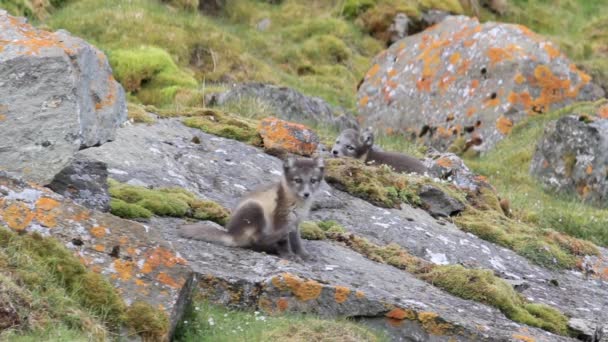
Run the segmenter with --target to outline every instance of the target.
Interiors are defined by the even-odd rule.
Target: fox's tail
[[[237,246],[236,242],[233,236],[228,233],[227,231],[221,230],[215,227],[208,223],[203,222],[199,222],[194,224],[184,225],[179,228],[179,235],[184,238],[199,240],[220,244],[226,246],[233,247]]]

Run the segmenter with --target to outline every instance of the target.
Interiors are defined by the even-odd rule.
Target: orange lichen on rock
[[[535,342],[535,339],[532,337],[527,336],[519,334],[513,334],[512,337],[517,340],[525,342]]]
[[[496,127],[499,132],[504,135],[506,135],[510,133],[513,127],[513,122],[509,119],[501,115],[497,120],[496,123]]]
[[[35,217],[35,215],[29,208],[25,203],[17,202],[10,205],[5,209],[3,210],[0,209],[0,214],[8,226],[10,228],[17,231],[21,231],[27,228]]]
[[[290,122],[275,118],[270,117],[262,120],[258,127],[258,131],[263,140],[264,147],[268,149],[276,148],[285,150],[292,153],[300,155],[309,156],[315,152],[319,141],[319,139],[315,132],[304,125]]]
[[[432,79],[423,77],[416,81],[416,84],[417,88],[419,91],[423,91],[430,92],[431,90],[431,80]]]
[[[314,280],[304,280],[292,274],[288,273],[284,273],[280,275],[275,277],[271,280],[274,286],[283,291],[290,290],[299,300],[304,301],[316,299],[320,296],[322,289],[322,285]]]
[[[113,264],[114,270],[117,272],[111,277],[115,279],[119,279],[123,281],[127,281],[131,279],[133,275],[134,263],[131,261],[123,260],[119,259],[115,259]]]
[[[608,104],[606,104],[601,106],[600,106],[597,111],[597,115],[601,118],[608,119]]]
[[[97,244],[93,246],[93,249],[99,252],[103,252],[105,251],[105,247],[104,246],[100,244]]]
[[[434,335],[444,335],[448,334],[452,327],[449,323],[442,322],[436,313],[428,312],[420,312],[418,315],[418,319],[422,324],[424,328],[429,334]]]
[[[279,311],[279,312],[283,312],[287,310],[289,305],[288,300],[285,298],[279,298],[277,301],[277,307]]]
[[[586,169],[586,173],[589,175],[593,173],[593,168],[591,164],[589,164]]]
[[[517,84],[521,84],[525,82],[526,80],[526,79],[521,73],[517,73],[514,78],[514,80]]]
[[[437,165],[441,166],[442,167],[448,168],[452,166],[453,164],[452,160],[446,157],[441,157],[443,158],[440,158],[436,161]]]
[[[380,65],[379,64],[375,64],[367,73],[365,77],[367,79],[372,77],[376,75],[380,69]]]
[[[547,53],[551,59],[558,57],[561,55],[561,52],[557,49],[551,44],[548,43],[544,45],[544,48]]]
[[[334,297],[337,303],[342,303],[346,301],[351,291],[348,287],[340,286],[336,286],[335,289],[335,293]]]
[[[105,98],[101,101],[96,103],[95,106],[95,110],[99,110],[105,107],[110,106],[114,104],[117,90],[116,82],[113,76],[110,74],[108,77],[108,82],[109,88],[108,93]]]
[[[36,207],[39,209],[49,211],[59,206],[60,203],[52,198],[42,197],[36,202]]]
[[[461,58],[461,54],[458,52],[456,52],[452,54],[449,59],[449,62],[454,65],[458,63]]]
[[[181,288],[184,282],[182,281],[179,282],[173,279],[171,276],[164,272],[160,272],[157,276],[156,279],[161,283],[173,288],[177,289]]]
[[[94,237],[99,238],[103,238],[106,234],[106,228],[102,226],[96,226],[90,229],[90,232]]]
[[[43,226],[49,228],[54,228],[57,224],[57,217],[60,213],[55,209],[59,207],[60,203],[53,199],[44,197],[39,199],[36,203],[36,207],[35,220]]]
[[[400,320],[408,319],[409,320],[415,320],[416,318],[416,313],[411,310],[408,310],[399,308],[395,308],[393,309],[384,315],[388,318]]]
[[[355,292],[355,296],[357,299],[361,299],[365,297],[365,296],[364,292],[358,290]]]
[[[178,257],[171,251],[162,247],[156,247],[149,251],[148,250],[143,267],[140,269],[143,273],[147,274],[151,272],[162,264],[168,267],[172,267],[176,264],[184,265],[187,263],[185,259]]]
[[[369,97],[366,95],[367,96],[363,96],[359,101],[359,105],[362,107],[367,105],[369,101]]]

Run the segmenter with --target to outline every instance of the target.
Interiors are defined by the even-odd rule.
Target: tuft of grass
[[[195,195],[181,188],[169,188],[149,189],[144,187],[122,184],[114,180],[109,180],[109,192],[112,198],[110,205],[112,214],[125,218],[148,218],[154,215],[180,217],[190,217],[198,219],[214,221],[222,225],[226,223],[230,212],[215,202],[202,200],[195,197]]]
[[[464,194],[451,185],[432,181],[430,178],[412,174],[408,175],[394,172],[387,165],[369,166],[358,160],[350,158],[337,158],[326,161],[325,179],[328,183],[379,206],[391,208],[398,207],[402,203],[407,203],[416,206],[422,205],[418,194],[423,184],[431,184],[452,197],[464,202],[466,198]]]
[[[381,333],[346,319],[323,319],[308,315],[286,314],[280,315],[270,315],[256,311],[232,310],[200,301],[194,301],[190,306],[185,317],[180,323],[176,331],[175,340],[180,342],[197,341],[292,341],[296,342],[315,341],[326,341],[349,342],[367,341],[371,342],[388,341],[388,338]]]
[[[436,265],[408,253],[405,249],[394,243],[383,246],[379,246],[353,234],[345,234],[338,233],[326,235],[331,239],[345,243],[348,247],[377,262],[385,263],[406,271],[427,282],[463,299],[472,300],[495,307],[505,314],[509,319],[543,329],[561,335],[568,335],[568,319],[563,313],[547,305],[531,303],[521,295],[515,291],[511,285],[493,274],[490,270],[465,268],[460,265]]]
[[[149,304],[141,301],[136,301],[130,306],[126,312],[126,320],[129,324],[130,328],[145,340],[153,341],[160,340],[168,333],[169,327],[169,319],[165,313],[153,307]]]
[[[605,222],[608,222],[608,211],[586,205],[574,196],[558,195],[544,190],[537,180],[529,174],[529,167],[537,143],[542,136],[547,123],[560,117],[574,113],[581,115],[594,116],[599,107],[608,103],[605,99],[594,103],[581,103],[539,116],[531,117],[515,126],[511,134],[500,142],[495,148],[477,159],[467,159],[467,165],[476,172],[487,177],[489,182],[494,185],[501,195],[510,200],[514,218],[529,226],[550,229],[576,237],[588,240],[599,245],[608,246],[608,232],[605,228]]]
[[[8,338],[12,340],[34,340],[38,337],[67,336],[75,340],[104,339],[110,331],[116,330],[123,322],[125,305],[110,283],[100,275],[86,269],[72,253],[59,242],[52,238],[43,238],[35,233],[31,235],[18,235],[5,228],[0,228],[0,293],[0,305],[15,311],[7,315],[11,321],[0,334],[0,339]],[[3,318],[0,323],[6,323]]]
[[[248,143],[255,146],[262,146],[262,140],[257,130],[258,123],[257,120],[244,118],[233,114],[202,108],[193,108],[173,113],[165,112],[161,112],[161,115],[172,115],[177,114],[191,116],[182,121],[187,126],[200,129],[208,133]]]
[[[146,111],[143,106],[129,102],[127,105],[128,114],[128,118],[135,123],[142,123],[151,124],[156,122]]]

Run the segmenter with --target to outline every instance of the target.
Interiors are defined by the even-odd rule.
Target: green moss
[[[345,228],[341,225],[335,221],[331,220],[327,220],[329,221],[321,221],[317,223],[320,229],[327,233],[335,233],[333,234],[340,233],[345,233],[347,232]]]
[[[199,0],[163,0],[163,2],[167,3],[172,6],[175,6],[176,8],[183,9],[189,11],[194,11],[198,10],[199,4]]]
[[[318,224],[310,221],[305,221],[300,224],[300,234],[302,238],[309,240],[322,240],[326,238],[325,231],[320,228]]]
[[[163,340],[169,329],[169,319],[165,313],[145,302],[137,301],[132,304],[128,309],[126,313],[126,322],[131,329],[133,330],[145,340],[154,341]]]
[[[172,103],[177,91],[182,88],[197,88],[197,83],[193,76],[179,69],[168,52],[160,48],[142,46],[142,47],[126,49],[118,49],[110,51],[108,56],[116,78],[125,88],[125,90],[132,93],[136,96],[144,103],[149,104],[160,105]]]
[[[230,213],[227,209],[216,203],[211,201],[197,200],[193,200],[190,204],[193,211],[192,216],[193,218],[201,220],[208,220],[216,222],[221,225],[225,225],[227,223]]]
[[[262,142],[257,129],[257,122],[253,120],[239,117],[229,113],[223,113],[218,111],[205,109],[190,109],[187,111],[182,111],[181,113],[193,116],[183,120],[183,123],[187,126],[200,129],[208,133],[240,141],[246,142],[255,146],[261,146]]]
[[[122,184],[114,180],[109,180],[109,192],[112,198],[111,203],[111,211],[114,215],[129,219],[138,218],[149,218],[153,215],[180,217],[190,217],[202,220],[210,220],[218,223],[222,225],[226,223],[229,215],[229,211],[215,202],[198,199],[195,195],[184,189],[176,187],[170,188],[149,189],[144,187]]]
[[[436,265],[410,254],[400,246],[394,243],[383,246],[376,245],[363,238],[350,234],[334,234],[327,237],[344,243],[352,249],[375,261],[388,264],[408,272],[421,279],[458,297],[483,303],[497,308],[512,320],[547,330],[562,335],[568,335],[567,317],[557,310],[546,305],[529,303],[526,299],[515,291],[511,285],[494,275],[492,271],[481,269],[467,269],[460,265]]]
[[[537,264],[552,269],[573,269],[576,265],[576,257],[567,251],[554,244],[547,241],[539,240],[530,240],[531,236],[524,236],[514,241],[514,250],[519,254],[527,258]]]
[[[357,17],[368,9],[372,7],[376,4],[376,0],[346,0],[343,5],[342,13],[346,18],[353,19]]]
[[[387,165],[375,166],[369,166],[357,160],[351,158],[327,159],[325,177],[327,182],[339,188],[379,206],[392,208],[397,207],[402,203],[418,206],[421,204],[418,194],[423,184],[431,184],[452,197],[464,202],[466,196],[450,184],[436,183],[424,176],[409,174],[411,175],[393,172]]]

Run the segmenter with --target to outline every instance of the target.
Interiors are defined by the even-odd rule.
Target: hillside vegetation
[[[383,33],[397,12],[404,12],[417,21],[423,10],[434,8],[461,14],[479,13],[481,20],[493,20],[522,24],[558,43],[562,50],[604,87],[608,86],[608,2],[583,0],[510,0],[506,11],[500,15],[483,6],[488,1],[428,0],[318,0],[310,1],[284,0],[279,4],[258,0],[227,0],[226,8],[217,15],[206,15],[197,10],[197,0],[158,1],[154,0],[0,0],[0,7],[14,14],[27,16],[40,27],[54,30],[65,29],[97,46],[107,54],[115,76],[128,93],[131,108],[141,110],[142,105],[152,105],[162,113],[177,113],[193,107],[205,107],[205,95],[226,89],[231,83],[257,81],[293,87],[308,95],[320,97],[334,105],[356,111],[356,86],[371,64],[371,59],[385,47]],[[4,327],[0,318],[0,337],[16,341],[57,340],[82,341],[110,337],[116,325],[128,321],[124,305],[106,283],[82,267],[69,251],[53,241],[7,233],[0,228],[0,305],[18,307],[11,325]],[[554,230],[608,247],[608,211],[586,206],[575,199],[546,193],[528,173],[534,147],[548,121],[564,115],[569,108],[540,116],[532,117],[515,127],[512,134],[485,156],[467,158],[468,165],[489,179],[501,196],[510,200],[513,211],[510,223],[535,231],[524,236],[545,236]],[[297,316],[261,319],[260,314],[222,309],[199,301],[179,328],[178,337],[182,341],[291,339],[304,341],[313,336],[321,339],[382,341],[385,337],[353,323]],[[113,183],[113,210],[125,217],[148,217],[160,211],[157,201],[170,209],[163,215],[188,216],[201,204],[192,194],[137,189]],[[222,109],[244,116],[252,128],[260,112],[267,113],[263,103],[243,102]],[[383,148],[421,155],[421,148],[403,138],[381,136],[376,140]],[[545,261],[534,248],[511,242],[518,232],[504,228],[510,235],[502,245],[511,248],[543,265]],[[209,130],[209,123],[194,114],[184,122],[190,126]],[[586,103],[573,106],[580,112],[589,111],[596,105]],[[576,260],[569,255],[560,267],[573,268]],[[327,141],[333,138],[336,132],[319,127]],[[232,328],[235,321],[244,322],[240,329]],[[138,194],[137,200],[126,195]],[[487,227],[486,220],[477,226]],[[271,323],[274,330],[265,329]]]

